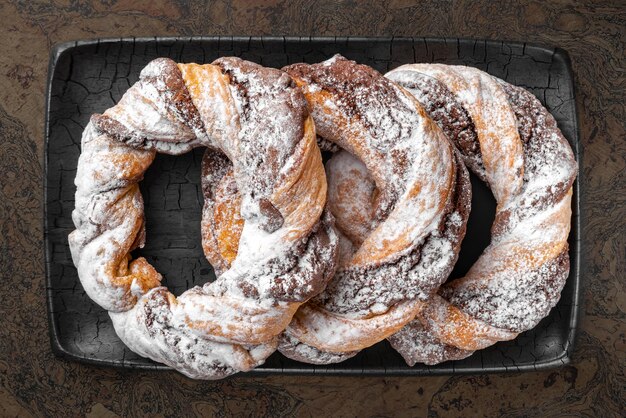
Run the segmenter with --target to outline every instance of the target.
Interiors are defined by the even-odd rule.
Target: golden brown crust
[[[398,275],[398,264],[406,267],[405,274],[411,271],[411,266],[421,265],[418,269],[428,269],[420,260],[434,259],[433,255],[419,258],[422,243],[429,240],[427,233],[421,239],[411,238],[404,230],[394,238],[379,229],[378,234],[380,238],[363,236],[360,256],[354,256],[342,270],[343,283],[349,282],[349,286],[338,285],[349,293],[351,284],[356,289],[373,289],[376,295],[386,295],[354,303],[355,297],[342,304],[334,293],[338,276],[330,284],[332,290],[324,293],[298,311],[281,344],[281,350],[287,355],[294,354],[302,361],[306,352],[315,355],[309,361],[320,362],[322,358],[333,361],[373,344],[392,334],[413,318],[420,308],[420,303],[402,295],[403,291],[428,294],[443,281],[454,262],[469,210],[469,191],[467,173],[463,167],[459,170],[451,147],[434,123],[424,117],[424,111],[411,97],[368,67],[360,66],[341,58],[335,58],[328,67],[299,65],[287,69],[303,88],[313,114],[318,131],[325,139],[343,146],[360,155],[374,174],[371,183],[378,179],[381,184],[375,184],[367,195],[366,215],[361,220],[374,221],[372,230],[391,215],[393,220],[400,216],[394,209],[426,199],[436,203],[434,226],[422,219],[424,229],[430,227],[439,236],[442,232],[455,230],[450,260],[442,272],[423,275],[415,278],[416,282],[403,286],[379,279]],[[440,145],[420,148],[422,158],[437,166],[443,183],[435,185],[424,176],[419,182],[404,179],[404,173],[414,165],[412,151],[394,147],[394,142],[418,147],[426,137]],[[386,123],[408,129],[403,135],[392,139],[393,129],[385,137],[377,124],[385,118],[389,118]],[[456,229],[444,226],[447,216],[458,209],[455,217]],[[316,81],[329,82],[332,78],[334,84],[328,89],[313,85],[313,77]],[[457,173],[466,181],[460,193],[456,193]],[[379,102],[362,103],[366,91]],[[401,287],[399,297],[384,289]],[[353,180],[346,176],[346,182],[338,187],[345,189]],[[329,101],[339,103],[339,108],[326,105]],[[373,108],[382,113],[376,115],[368,114]],[[353,234],[354,243],[360,244],[357,234]],[[423,171],[432,175],[429,164]],[[436,194],[425,196],[424,189]],[[351,314],[355,309],[363,312],[358,314]],[[344,215],[343,211],[337,211],[337,216]],[[382,310],[379,305],[388,306]],[[359,100],[351,100],[359,95]],[[409,255],[401,255],[408,250]]]
[[[286,327],[297,307],[322,288],[336,265],[336,241],[331,218],[320,219],[325,203],[326,183],[319,149],[315,146],[315,130],[301,92],[285,73],[233,58],[223,58],[210,65],[177,64],[167,59],[154,60],[142,71],[139,82],[130,88],[116,106],[93,118],[84,133],[77,178],[76,209],[73,214],[76,230],[70,234],[70,245],[79,276],[90,297],[110,312],[117,333],[133,351],[174,367],[192,377],[217,378],[259,365],[276,347],[276,336]],[[144,241],[143,201],[137,185],[158,151],[179,154],[201,145],[216,149],[233,162],[229,168],[224,161],[205,166],[215,184],[204,189],[229,203],[208,208],[213,212],[209,220],[220,228],[221,235],[207,238],[217,244],[214,260],[225,257],[218,280],[190,290],[177,297],[158,285],[161,277],[144,258],[132,261],[129,252]],[[222,184],[221,178],[236,178],[238,183]],[[205,224],[203,230],[213,230]]]
[[[202,160],[202,186],[204,194],[204,205],[201,223],[202,243],[204,254],[218,276],[228,269],[236,256],[240,237],[243,229],[244,221],[240,214],[241,198],[238,192],[231,163],[225,155],[217,151],[207,150]]]
[[[442,349],[450,346],[466,351],[482,349],[499,341],[515,338],[519,333],[535,326],[557,302],[569,270],[567,242],[571,219],[571,187],[577,172],[572,152],[547,110],[528,92],[473,68],[432,64],[416,64],[401,67],[386,75],[408,89],[444,124],[459,124],[475,130],[475,135],[464,135],[464,142],[455,142],[474,171],[489,184],[498,202],[496,217],[492,229],[492,242],[465,277],[445,283],[419,315],[423,326],[419,328],[419,334],[429,333],[429,346],[440,344],[438,362],[452,359],[456,352]],[[417,346],[409,343],[411,330],[402,330],[395,339],[397,347],[406,358],[426,358]],[[454,111],[461,119],[455,122],[451,114],[460,104],[465,112]],[[434,96],[428,89],[440,91],[442,95]],[[479,153],[470,141],[475,141],[480,148]]]

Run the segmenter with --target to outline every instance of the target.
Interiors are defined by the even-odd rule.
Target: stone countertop
[[[0,179],[0,262],[2,277],[0,288],[0,416],[190,416],[330,416],[624,416],[626,399],[626,299],[624,275],[626,271],[626,77],[624,53],[626,41],[626,6],[621,2],[599,1],[507,2],[502,11],[490,1],[389,1],[385,2],[289,1],[244,2],[213,1],[204,6],[187,2],[110,0],[67,2],[58,0],[50,2],[0,1]],[[429,377],[320,377],[300,376],[239,377],[217,382],[196,382],[173,372],[145,372],[96,367],[57,359],[50,349],[45,298],[42,209],[44,102],[49,50],[56,42],[100,37],[153,36],[217,35],[306,35],[421,36],[499,39],[557,46],[567,50],[572,60],[579,112],[583,178],[582,193],[584,251],[582,255],[583,305],[573,362],[559,369],[530,373]]]

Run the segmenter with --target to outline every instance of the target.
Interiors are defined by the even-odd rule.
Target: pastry
[[[322,290],[335,270],[338,241],[331,216],[322,216],[326,198],[326,179],[314,128],[304,97],[291,78],[283,72],[234,58],[221,58],[209,65],[181,64],[162,58],[149,63],[141,73],[140,80],[128,90],[118,104],[99,115],[94,115],[84,132],[76,180],[76,208],[72,214],[76,230],[70,234],[69,241],[73,259],[86,292],[95,302],[108,311],[119,336],[130,349],[141,355],[169,365],[190,377],[213,380],[258,366],[276,349],[277,335],[288,325],[297,307]],[[145,230],[142,200],[138,183],[158,152],[179,154],[198,146],[208,146],[230,164],[240,195],[240,217],[246,221],[241,230],[237,254],[215,282],[190,289],[177,298],[160,285],[161,276],[144,258],[132,260],[129,252],[145,243]],[[213,167],[216,180],[222,172],[219,164]]]
[[[329,188],[329,209],[336,218],[340,239],[340,266],[327,288],[297,311],[292,322],[281,337],[280,352],[293,359],[319,364],[341,361],[395,333],[414,317],[422,305],[448,276],[456,259],[469,212],[470,190],[468,174],[451,144],[412,96],[372,69],[336,55],[330,60],[314,65],[299,64],[284,68],[302,88],[309,103],[318,134],[326,142],[341,148],[326,165]],[[206,194],[207,200],[217,199],[214,205],[223,207],[237,201],[236,192],[227,186],[234,181],[225,176],[221,189],[232,193]],[[221,252],[208,249],[207,256],[213,255]],[[227,252],[222,251],[220,258],[227,259]],[[214,235],[221,235],[218,224]],[[223,210],[233,216],[233,210]]]
[[[68,240],[85,292],[109,313],[119,337],[136,353],[171,366],[192,378],[215,379],[259,366],[277,347],[286,357],[314,364],[337,363],[386,338],[410,365],[456,360],[534,327],[557,302],[569,271],[567,238],[570,230],[572,185],[578,170],[573,154],[552,117],[532,94],[473,68],[435,64],[409,64],[385,75],[337,55],[319,64],[295,64],[276,71],[235,58],[222,58],[209,65],[177,64],[168,59],[153,60],[117,105],[93,117],[84,131],[76,181],[75,229]],[[158,151],[177,155],[199,146],[207,147],[202,163],[203,213],[201,225],[204,251],[218,279],[176,297],[160,285],[161,275],[143,258],[132,260],[131,251],[145,243],[143,202],[137,185]],[[467,167],[490,186],[498,205],[490,245],[464,277],[445,282],[458,256],[470,209],[471,192]],[[324,169],[319,148],[332,153]]]
[[[532,94],[522,88],[514,86],[474,68],[436,64],[412,64],[402,66],[385,75],[411,92],[437,122],[457,133],[450,135],[469,168],[489,185],[497,202],[496,218],[492,226],[491,243],[465,276],[445,283],[418,314],[419,322],[405,328],[389,340],[411,365],[417,362],[432,364],[462,357],[500,341],[513,339],[520,333],[534,327],[556,304],[569,273],[568,236],[570,229],[572,185],[577,173],[577,166],[571,149],[550,114]]]

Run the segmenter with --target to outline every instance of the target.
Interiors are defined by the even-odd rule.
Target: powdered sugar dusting
[[[75,208],[71,216],[77,229],[70,234],[69,241],[70,249],[86,293],[101,306],[111,311],[128,310],[135,302],[137,295],[132,293],[128,287],[113,284],[114,271],[120,269],[137,236],[141,236],[143,232],[143,202],[137,187],[133,184],[142,177],[133,171],[136,167],[147,168],[154,158],[154,152],[134,150],[123,144],[115,142],[105,135],[99,134],[90,122],[84,132],[82,142],[82,152],[79,161],[75,182],[77,187]],[[139,283],[134,280],[132,274],[127,275],[128,285],[135,282],[135,287],[143,288],[158,285],[161,276],[154,272],[153,276],[148,275]]]
[[[237,246],[236,257],[232,264],[225,262],[229,269],[225,277],[220,277],[207,291],[230,294],[245,298],[247,293],[253,292],[257,297],[281,301],[303,301],[318,293],[329,278],[320,277],[328,270],[334,273],[334,266],[337,255],[338,239],[337,234],[332,226],[334,221],[329,214],[325,213],[306,239],[301,239],[289,243],[284,237],[294,233],[294,223],[287,220],[284,226],[285,232],[268,233],[253,222],[245,221],[242,231],[227,228],[229,224],[234,225],[232,221],[225,220],[218,227],[218,231],[206,230],[204,234],[226,236]],[[239,200],[239,194],[230,165],[222,170],[225,174],[216,179],[208,168],[217,165],[216,161],[224,161],[213,151],[207,150],[203,162],[203,176],[202,180],[205,202],[205,208],[217,206],[222,208],[221,217],[226,213],[234,213],[240,209],[229,207],[225,212],[224,206],[232,205]],[[204,251],[213,258],[221,256],[217,241],[204,240]],[[218,215],[211,210],[204,210],[202,222],[210,228],[216,228],[212,218]],[[224,188],[226,184],[233,188],[227,195],[236,197],[227,201],[224,194],[214,193],[211,183],[217,180],[216,189]],[[298,203],[307,205],[307,200]]]
[[[429,116],[439,125],[446,135],[455,145],[461,154],[466,165],[482,180],[486,182],[486,175],[479,144],[473,120],[466,110],[456,99],[454,94],[442,83],[432,76],[415,71],[397,69],[386,74],[385,76],[397,83],[411,93],[424,107]]]
[[[412,366],[418,363],[433,365],[447,361],[464,359],[473,354],[473,351],[463,350],[450,345],[443,344],[428,330],[424,326],[419,319],[415,319],[408,324],[397,333],[388,338],[388,340],[394,349],[401,354],[408,365]]]
[[[314,299],[315,310],[308,306],[302,307],[287,331],[293,340],[316,348],[315,353],[308,353],[309,361],[324,362],[324,352],[333,354],[363,348],[385,337],[412,318],[419,304],[412,299],[427,297],[445,279],[455,261],[469,211],[469,178],[464,167],[455,170],[455,158],[450,145],[440,130],[425,114],[423,109],[406,93],[370,69],[364,69],[339,56],[317,66],[296,65],[285,69],[299,81],[308,96],[319,135],[345,149],[330,160],[327,166],[329,181],[329,205],[337,219],[337,224],[351,245],[343,244],[341,268],[325,291]],[[465,185],[455,193],[457,180]],[[353,252],[352,260],[346,263],[347,257]]]
[[[376,185],[369,175],[366,166],[359,160],[346,151],[338,151],[326,164],[326,168],[328,187],[328,204],[331,211],[335,216],[337,228],[358,248],[372,231],[373,227],[379,223],[374,218]],[[354,255],[352,251],[350,258]]]
[[[140,81],[128,90],[119,104],[100,115],[94,115],[83,135],[83,148],[78,167],[76,203],[73,219],[77,229],[70,236],[70,245],[79,276],[90,296],[109,311],[117,332],[133,351],[174,367],[190,377],[208,379],[218,378],[260,365],[276,348],[276,337],[286,326],[297,306],[324,286],[335,266],[337,238],[332,229],[332,217],[320,220],[326,192],[321,156],[315,145],[315,131],[308,117],[305,99],[288,76],[278,70],[268,69],[234,58],[226,58],[209,65],[178,65],[167,59],[154,60],[141,74]],[[242,213],[246,219],[239,250],[247,260],[238,261],[215,282],[187,291],[177,299],[158,284],[161,277],[145,259],[130,260],[129,252],[144,241],[143,203],[137,184],[154,158],[154,150],[178,154],[200,145],[219,148],[233,160],[235,175],[243,197]]]
[[[464,106],[475,120],[482,118],[492,124],[488,128],[479,122],[475,125],[484,155],[486,150],[504,155],[512,149],[502,142],[489,140],[503,131],[501,137],[505,137],[510,129],[504,121],[514,117],[523,151],[523,167],[516,182],[503,181],[517,164],[510,165],[506,158],[494,159],[492,168],[487,167],[486,177],[498,201],[498,206],[491,244],[464,278],[449,282],[439,292],[446,299],[436,298],[439,309],[425,309],[424,318],[433,329],[427,330],[406,328],[397,336],[395,345],[408,361],[432,361],[421,348],[410,342],[411,337],[420,342],[426,332],[429,345],[434,341],[437,362],[452,358],[455,354],[446,352],[446,343],[460,343],[455,338],[457,324],[449,321],[447,303],[460,308],[471,325],[484,334],[484,338],[476,334],[472,349],[481,348],[492,344],[498,340],[512,338],[502,334],[509,331],[514,334],[532,328],[542,319],[557,302],[569,270],[566,242],[570,224],[571,185],[576,174],[576,165],[571,151],[551,116],[530,93],[474,69],[423,64],[403,66],[388,75],[408,87],[421,100],[430,97],[417,91],[427,85],[423,80],[424,73],[444,84]],[[458,146],[460,151],[471,155],[471,147]],[[476,170],[479,166],[472,162],[469,166]],[[480,88],[477,95],[470,88]],[[497,118],[493,118],[501,111],[505,111]],[[505,100],[509,111],[502,104]]]
[[[373,226],[361,245],[357,246],[352,261],[338,272],[327,291],[317,300],[328,308],[357,317],[370,314],[373,307],[378,312],[383,311],[404,298],[389,298],[383,301],[376,289],[390,290],[390,286],[381,286],[381,277],[396,277],[399,291],[419,293],[419,281],[412,282],[417,288],[398,284],[407,282],[408,276],[420,259],[418,249],[441,224],[445,206],[450,199],[449,190],[454,184],[453,157],[451,147],[439,128],[426,117],[423,109],[406,93],[371,69],[358,66],[338,56],[317,66],[295,65],[285,70],[300,81],[307,95],[325,92],[324,99],[319,105],[315,98],[309,100],[319,135],[339,145],[363,162],[379,193],[371,203],[372,198],[367,181],[361,182],[365,189],[362,195],[370,194],[370,198],[357,203],[355,199],[336,200],[334,204],[339,204],[344,209],[355,202],[349,212],[354,219],[346,219],[345,224],[365,229],[361,231],[342,231],[356,241]],[[344,157],[343,170],[362,172],[356,165]],[[337,210],[338,226],[342,224],[342,212]],[[349,185],[344,185],[354,193],[360,193],[359,189]],[[342,179],[331,177],[331,187]]]
[[[481,147],[482,161],[486,171],[486,178],[497,201],[505,204],[510,197],[517,194],[522,185],[523,163],[523,150],[516,124],[516,119],[510,107],[505,93],[495,79],[486,73],[470,67],[458,66],[449,66],[441,64],[409,64],[398,68],[389,74],[392,78],[395,71],[414,71],[428,75],[435,78],[445,84],[447,88],[453,91],[457,99],[470,114],[475,125]]]
[[[312,346],[303,343],[292,336],[287,331],[280,335],[278,349],[282,354],[291,359],[307,363],[320,365],[338,363],[346,360],[358,354],[358,351],[338,353],[334,353],[322,351]]]
[[[345,277],[343,281],[333,280],[322,294],[316,298],[316,303],[322,303],[326,308],[353,318],[386,311],[391,306],[398,301],[416,299],[425,300],[446,279],[458,255],[459,244],[465,232],[465,226],[469,212],[470,198],[470,187],[468,174],[464,166],[459,165],[457,181],[458,194],[450,206],[455,207],[444,216],[441,227],[433,230],[418,251],[408,254],[392,264],[384,264],[362,274],[351,272],[351,276]],[[356,158],[343,151],[341,156],[334,157],[329,161],[327,169],[331,180],[339,190],[343,190],[341,172],[348,172],[338,162],[344,162],[347,167],[354,167]],[[359,220],[351,218],[349,211],[336,211],[338,226]],[[338,202],[353,197],[349,194],[329,194],[329,203],[332,209]],[[360,203],[363,207],[363,213],[372,213],[371,204],[367,209],[367,199]],[[379,279],[374,287],[370,283],[371,274],[377,274]],[[354,178],[347,178],[350,187],[354,187]],[[363,221],[367,223],[374,221],[364,216]],[[368,183],[367,177],[362,177],[359,181]],[[350,250],[359,244],[351,243]],[[340,263],[340,273],[345,270]],[[354,230],[358,225],[351,224]],[[370,178],[369,183],[374,184]]]
[[[119,313],[109,313],[117,334],[130,349],[143,356],[175,368],[186,376],[197,379],[219,379],[243,370],[249,370],[261,364],[276,348],[277,341],[255,346],[236,345],[206,340],[191,333],[185,323],[178,321],[172,316],[167,290],[163,288],[155,288],[139,301],[131,310]]]

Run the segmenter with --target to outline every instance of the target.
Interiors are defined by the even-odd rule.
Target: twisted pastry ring
[[[411,92],[439,124],[456,126],[451,136],[470,169],[488,183],[497,201],[496,217],[492,227],[491,243],[464,277],[446,283],[428,302],[415,321],[391,338],[392,344],[411,365],[418,361],[430,364],[465,357],[498,341],[513,339],[520,333],[537,325],[557,302],[569,271],[569,263],[567,239],[570,228],[572,185],[578,171],[572,151],[550,114],[532,94],[474,68],[433,64],[412,64],[402,66],[385,75]]]
[[[276,349],[276,336],[285,328],[300,305],[322,289],[335,270],[337,241],[330,216],[320,219],[326,198],[326,183],[320,152],[315,143],[315,130],[302,93],[285,73],[234,58],[222,58],[209,65],[177,64],[168,59],[155,59],[142,70],[139,81],[128,90],[118,104],[101,115],[94,115],[84,132],[76,179],[76,208],[72,214],[76,230],[70,234],[69,241],[73,259],[87,294],[110,314],[117,333],[129,348],[141,355],[169,365],[190,377],[208,379],[219,378],[260,365]],[[237,256],[215,282],[191,289],[176,297],[160,286],[161,275],[142,257],[131,261],[130,251],[143,245],[145,239],[143,205],[138,183],[158,152],[180,154],[201,145],[220,150],[231,162],[241,197],[240,212],[245,221],[241,234]]]
[[[284,68],[305,92],[319,136],[343,149],[328,162],[329,202],[343,203],[329,206],[337,221],[341,246],[340,268],[323,292],[301,307],[281,338],[280,351],[290,358],[318,364],[340,361],[396,332],[414,317],[422,305],[446,278],[455,262],[469,212],[470,189],[467,171],[456,155],[453,147],[412,96],[369,67],[336,57],[316,65],[298,64]],[[203,220],[206,224],[205,237],[228,235],[234,229],[222,226],[236,223],[237,191],[231,176],[225,174],[215,192],[205,191],[205,197],[213,209],[204,214]],[[236,245],[219,248],[216,239],[206,239],[205,252],[213,264],[223,263]],[[225,241],[237,243],[235,235]],[[216,184],[209,179],[206,184]]]

